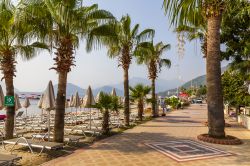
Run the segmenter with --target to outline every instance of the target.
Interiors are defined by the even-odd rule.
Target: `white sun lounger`
[[[8,166],[12,165],[17,161],[21,159],[22,158],[15,155],[1,154],[0,155],[0,166]]]
[[[44,149],[51,150],[55,150],[62,149],[64,145],[63,143],[49,142],[44,142],[46,141],[40,142],[31,139],[27,139],[24,137],[19,137],[21,138],[16,138],[8,140],[4,140],[3,143],[5,149],[6,149],[5,144],[11,144],[13,145],[10,151],[12,152],[15,146],[17,145],[29,147],[29,148],[32,154],[33,152],[33,148],[38,148],[42,150],[40,151],[39,156],[43,151]]]
[[[64,141],[68,143],[67,144],[71,142],[76,142],[74,143],[80,142],[78,141],[86,136],[69,135],[65,135],[67,136],[64,136]],[[42,139],[44,142],[46,138],[47,140],[48,138],[48,133],[42,133],[44,134],[40,133],[42,134],[34,134],[32,135],[32,139]],[[53,139],[53,137],[54,136],[50,135],[50,139]]]

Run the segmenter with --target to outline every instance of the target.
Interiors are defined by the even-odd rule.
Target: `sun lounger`
[[[17,161],[21,159],[22,158],[14,155],[2,154],[0,154],[0,166],[7,166],[12,165]]]
[[[32,153],[33,153],[33,149],[31,148],[38,148],[42,150],[40,151],[39,156],[43,151],[44,149],[51,150],[55,150],[62,149],[64,145],[63,143],[49,142],[44,142],[46,141],[40,142],[31,139],[27,139],[23,137],[19,137],[21,138],[16,138],[8,140],[4,140],[3,142],[5,150],[6,149],[5,144],[12,144],[13,146],[10,151],[12,152],[15,146],[17,145],[29,147],[29,148],[31,152]]]
[[[75,143],[78,142],[80,142],[78,141],[86,136],[69,135],[65,135],[67,136],[64,136],[64,141],[68,143],[75,142]],[[34,134],[32,135],[32,139],[42,139],[44,142],[46,138],[47,140],[48,138],[48,133],[44,133],[46,134]],[[50,135],[50,139],[53,139],[53,135]]]

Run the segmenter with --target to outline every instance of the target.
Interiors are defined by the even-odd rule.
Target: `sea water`
[[[34,100],[30,99],[30,104],[31,104],[27,109],[27,116],[41,115],[41,111],[42,111],[37,105],[39,100]],[[75,109],[73,108],[66,108],[66,110],[64,111],[68,112],[75,111]],[[22,107],[23,108],[21,108],[15,113],[21,112],[19,111],[24,111],[24,115],[23,113],[24,116],[26,112],[26,109]],[[0,115],[4,114],[4,115],[6,114],[6,110],[4,109],[2,110],[0,110]],[[23,102],[24,104],[24,99],[19,99],[22,106]]]

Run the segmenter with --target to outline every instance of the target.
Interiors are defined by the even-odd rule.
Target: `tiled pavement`
[[[207,128],[201,122],[206,121],[206,105],[193,105],[187,109],[170,112],[166,117],[161,117],[126,131],[122,134],[111,137],[95,143],[88,148],[75,151],[73,154],[53,160],[43,164],[43,166],[98,166],[155,166],[221,166],[219,165],[228,166],[250,166],[250,132],[240,126],[234,125],[230,128],[226,128],[226,133],[237,137],[243,140],[244,144],[235,146],[231,145],[219,145],[203,143],[209,146],[228,152],[232,153],[235,155],[223,157],[218,157],[206,159],[182,162],[178,162],[159,152],[145,145],[145,143],[156,142],[162,142],[172,140],[187,139],[196,140],[196,136],[202,133],[207,133]]]

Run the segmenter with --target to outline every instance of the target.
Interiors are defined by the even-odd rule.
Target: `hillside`
[[[202,85],[206,85],[206,75],[201,75],[203,76],[199,76],[187,82],[180,86],[180,87],[187,88],[192,87],[190,86],[198,87]],[[173,88],[175,89],[171,89],[161,92],[158,93],[159,96],[168,96],[170,93],[170,95],[176,93],[177,89],[178,88]],[[226,67],[222,67],[221,70],[222,73],[227,70],[229,66],[224,66]]]

